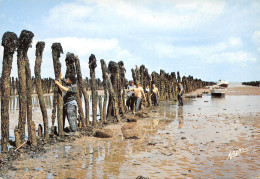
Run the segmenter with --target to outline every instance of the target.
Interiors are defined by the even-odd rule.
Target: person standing
[[[134,103],[134,92],[132,91],[127,91],[127,97],[126,104],[129,110],[129,106],[132,111],[133,109],[134,104],[133,106]],[[130,81],[130,85],[127,86],[127,90],[129,90],[134,88],[137,86],[135,86],[133,81]]]
[[[139,82],[138,81],[136,85],[138,85],[134,88],[127,90],[125,91],[133,91],[134,93],[134,99],[136,100],[134,100],[136,103],[136,107],[135,111],[138,112],[136,111],[140,110],[142,96],[143,96],[145,101],[146,101],[146,99],[143,88],[141,87]]]
[[[157,87],[156,88],[155,84],[152,84],[152,97],[153,101],[152,101],[155,106],[156,106],[160,105],[158,103],[159,91]]]
[[[179,94],[178,92],[178,97],[179,105],[177,106],[183,106],[183,93],[184,93],[182,84],[181,83],[180,81],[178,84],[179,85],[178,88]]]
[[[77,107],[76,96],[77,91],[76,78],[75,76],[69,76],[66,81],[64,80],[67,84],[66,86],[63,86],[59,81],[55,80],[55,83],[61,90],[66,92],[65,96],[63,98],[63,129],[65,125],[65,118],[67,117],[72,133],[77,131],[76,118],[76,111]],[[62,78],[62,73],[61,76]]]

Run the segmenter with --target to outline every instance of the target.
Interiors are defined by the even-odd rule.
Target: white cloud
[[[252,54],[242,51],[238,51],[236,52],[224,52],[210,55],[208,59],[208,62],[211,63],[228,63],[246,65],[246,63],[251,62],[255,62],[256,60],[256,59]]]
[[[256,44],[260,45],[260,31],[254,31],[253,36],[252,34],[252,39]]]
[[[228,43],[230,46],[231,47],[238,47],[236,48],[242,47],[243,43],[241,39],[242,38],[237,37],[239,38],[230,38],[228,39]]]
[[[88,64],[89,56],[93,53],[96,57],[98,65],[96,69],[97,77],[101,78],[101,68],[99,63],[100,59],[104,59],[108,63],[110,60],[118,62],[118,61],[123,60],[126,64],[130,66],[134,66],[134,64],[139,57],[133,57],[126,49],[122,49],[118,43],[117,39],[89,39],[85,38],[67,37],[63,38],[54,38],[45,40],[46,44],[46,48],[44,54],[49,57],[45,65],[43,63],[43,68],[46,67],[47,69],[50,63],[52,66],[51,50],[51,46],[53,42],[58,42],[62,45],[64,53],[61,57],[62,71],[65,71],[65,61],[64,61],[67,51],[78,55],[81,62],[81,67],[83,76],[89,76],[89,68]],[[53,67],[52,70],[53,72]]]
[[[74,29],[95,29],[106,28],[108,29],[115,24],[122,26],[126,25],[129,28],[136,28],[142,26],[146,28],[171,29],[173,30],[186,28],[191,29],[191,28],[198,27],[222,14],[225,8],[225,1],[214,1],[208,0],[192,2],[194,1],[185,1],[185,2],[177,0],[172,3],[168,2],[169,6],[164,6],[163,10],[158,10],[154,8],[163,4],[161,1],[157,1],[141,3],[137,1],[107,0],[107,1],[100,0],[92,1],[86,0],[84,1],[66,4],[64,3],[59,5],[51,9],[45,23],[56,28],[61,28],[64,30],[72,29],[74,26]],[[148,6],[153,3],[152,7]]]
[[[120,48],[116,39],[88,39],[84,38],[68,37],[64,37],[62,38],[58,38],[46,39],[47,44],[48,43],[59,42],[61,43],[64,50],[64,51],[71,52],[72,52],[79,55],[80,56],[89,55],[92,53],[97,53],[110,51],[115,50],[119,50]]]

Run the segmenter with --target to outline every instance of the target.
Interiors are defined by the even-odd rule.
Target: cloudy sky
[[[104,59],[107,63],[112,60],[117,62],[123,60],[127,70],[127,78],[131,78],[131,68],[144,64],[149,70],[159,72],[160,68],[168,72],[175,72],[180,71],[180,75],[191,75],[202,80],[215,81],[221,78],[230,81],[245,81],[260,80],[260,0],[254,0],[138,0],[62,0],[0,0],[0,37],[7,31],[15,32],[19,36],[23,29],[33,31],[34,35],[32,47],[28,52],[32,71],[33,72],[35,57],[35,44],[39,41],[44,41],[46,45],[43,56],[42,71],[42,77],[53,77],[54,73],[52,64],[51,49],[52,42],[61,42],[64,52],[61,57],[63,74],[65,71],[64,59],[67,52],[72,52],[80,57],[83,76],[89,77],[88,59],[91,54],[95,54],[97,60]],[[12,75],[17,76],[16,53],[13,63]],[[101,77],[100,63],[98,63],[97,76]],[[3,55],[2,45],[0,51],[0,59]],[[0,66],[2,70],[2,61]]]

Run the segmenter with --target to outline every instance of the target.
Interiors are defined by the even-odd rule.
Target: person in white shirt
[[[136,101],[136,107],[135,111],[141,110],[140,109],[142,96],[143,96],[145,101],[146,101],[146,99],[143,88],[141,87],[139,82],[137,82],[137,86],[134,88],[127,90],[125,91],[133,91],[134,93],[135,103]]]
[[[132,91],[127,91],[127,95],[126,104],[128,108],[129,111],[129,106],[131,110],[133,110],[134,98],[134,92]],[[130,81],[130,85],[127,86],[127,90],[129,90],[137,87],[135,86],[133,81]]]

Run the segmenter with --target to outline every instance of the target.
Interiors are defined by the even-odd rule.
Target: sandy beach
[[[136,125],[139,130],[140,139],[124,139],[121,129],[127,123],[125,122],[105,126],[113,131],[113,137],[104,139],[92,137],[76,136],[73,141],[59,143],[45,146],[45,152],[41,153],[36,153],[28,156],[21,154],[19,158],[10,165],[9,169],[0,169],[0,177],[7,178],[126,178],[135,178],[138,176],[153,178],[260,178],[260,110],[260,87],[243,86],[239,84],[234,84],[229,86],[228,90],[224,98],[213,98],[208,94],[203,94],[202,98],[184,98],[184,107],[178,107],[174,101],[162,101],[159,107],[152,107],[142,111],[143,118],[138,118]],[[209,89],[198,89],[195,93],[200,93]]]

